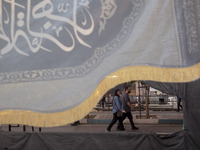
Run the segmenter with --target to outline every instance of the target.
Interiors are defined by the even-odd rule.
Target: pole
[[[149,119],[149,86],[146,86],[146,119]]]
[[[141,120],[141,105],[140,92],[140,82],[138,80],[138,86],[139,90],[138,88],[139,94],[139,106],[140,118]]]

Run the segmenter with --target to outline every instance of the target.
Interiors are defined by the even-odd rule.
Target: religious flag
[[[146,80],[164,82],[176,83],[190,82],[199,79],[200,75],[200,1],[198,0],[1,0],[0,3],[0,113],[0,124],[22,124],[36,126],[43,126],[47,127],[64,125],[73,122],[86,116],[97,103],[107,90],[121,83],[134,80]]]

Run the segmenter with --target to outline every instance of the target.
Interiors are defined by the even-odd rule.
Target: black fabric
[[[126,132],[122,133],[27,133],[5,132],[0,132],[0,149],[3,150],[7,149],[8,150],[65,150],[69,150],[67,149],[74,150],[119,150],[117,149],[124,150],[156,150],[186,150],[184,141],[185,137],[184,131],[181,131],[165,137],[160,137],[153,133],[135,133],[131,132],[131,133]]]
[[[161,91],[167,94],[181,97],[183,98],[184,96],[186,83],[164,83],[160,82],[148,81],[142,81],[142,84],[149,85],[149,86]]]
[[[185,133],[185,145],[186,149],[192,149],[199,150],[200,148],[200,101],[200,79],[195,81],[186,83],[164,83],[148,81],[143,82],[143,83],[148,85],[163,92],[173,95],[179,96],[182,98],[183,108],[184,129],[185,130],[184,135]]]
[[[200,84],[200,80],[196,81],[187,83],[169,83],[149,82],[145,82],[152,87],[167,93],[170,93],[174,95],[178,95],[182,98],[183,104],[184,130],[173,134],[169,136],[161,137],[153,133],[136,133],[132,132],[130,133],[126,132],[122,133],[28,133],[0,132],[0,150],[8,149],[21,150],[65,150],[69,149],[74,150],[78,149],[85,150],[102,150],[123,149],[130,150],[128,149],[141,150],[191,150],[200,150],[200,108],[200,89],[199,91]]]

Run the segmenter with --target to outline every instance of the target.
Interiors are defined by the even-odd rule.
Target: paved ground
[[[132,113],[134,122],[137,124],[183,124],[183,113],[181,110],[180,112],[174,111],[156,111],[150,110],[152,111],[149,111],[150,118],[148,119],[146,119],[146,112],[144,111],[133,111]],[[112,119],[113,115],[111,111],[93,111],[89,113],[87,123],[94,124],[108,124]],[[126,119],[124,121],[125,125],[127,123],[129,123],[129,121],[130,120]]]
[[[41,128],[41,132],[59,132],[78,133],[104,133],[108,125],[104,124],[82,124],[78,126],[73,126],[69,125],[58,127],[45,128]],[[125,125],[126,131],[117,131],[116,129],[116,125],[114,125],[111,131],[114,132],[147,132],[161,134],[169,134],[183,130],[182,129],[182,125],[136,125],[140,128],[138,129],[140,130],[132,131],[130,125]],[[23,132],[23,126],[18,126],[20,127],[13,127],[11,128],[11,132]],[[0,131],[3,132],[8,132],[8,126],[6,125],[2,125]],[[28,126],[26,126],[26,132],[33,132],[32,129],[32,127]],[[34,132],[39,132],[39,128],[35,127],[34,130]]]
[[[97,125],[85,124],[87,125],[73,126],[66,126],[58,128],[51,129],[46,128],[42,129],[42,132],[49,132],[53,131],[58,132],[85,132],[96,133],[100,133],[104,132],[108,125]],[[139,129],[140,130],[133,131],[131,130],[131,126],[129,125],[125,125],[126,131],[124,132],[147,132],[161,133],[165,133],[169,134],[182,130],[182,126],[180,125],[138,125]],[[119,132],[116,129],[116,125],[114,125],[111,131],[114,132]],[[119,131],[122,132],[123,132],[125,131]]]
[[[125,132],[151,132],[159,134],[170,134],[182,130],[183,113],[182,112],[170,111],[150,111],[149,115],[154,116],[150,119],[141,119],[137,117],[141,116],[139,111],[135,111],[131,113],[133,114],[133,119],[135,123],[140,129],[136,131],[132,131],[130,125],[129,121],[127,118],[124,122],[124,126],[125,124],[126,131],[122,131]],[[89,113],[89,118],[85,118],[80,120],[81,124],[80,126],[74,126],[68,125],[57,127],[50,128],[46,128],[42,127],[40,132],[64,132],[77,133],[81,132],[94,133],[104,133],[113,116],[111,111],[93,111]],[[12,126],[11,131],[19,132],[23,132],[24,126],[20,125],[19,127],[13,127]],[[1,125],[0,127],[0,131],[2,132],[6,131],[10,131],[8,125]],[[25,126],[26,128],[26,132],[33,132],[31,126]],[[116,131],[116,125],[114,125],[112,129],[112,132],[118,132],[120,131]],[[39,132],[39,128],[38,127],[34,127],[34,132]],[[141,114],[143,116],[145,116],[146,111],[142,111]]]
[[[174,111],[156,111],[150,110],[149,113],[149,115],[154,116],[156,116],[157,119],[183,119],[183,113],[181,110],[180,112]],[[89,115],[95,115],[95,116],[94,120],[96,117],[96,119],[101,118],[105,118],[107,119],[112,118],[112,111],[92,111],[94,112],[90,112]],[[137,115],[138,118],[140,115],[140,111],[133,111],[132,114],[135,119]],[[146,112],[145,111],[141,111],[141,115],[145,116],[146,114]]]

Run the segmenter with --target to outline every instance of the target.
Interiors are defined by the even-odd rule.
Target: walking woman
[[[120,97],[121,92],[120,91],[118,88],[116,91],[115,89],[115,95],[113,101],[113,111],[112,109],[113,114],[113,118],[106,130],[106,132],[111,132],[112,125],[113,126],[117,121],[118,119],[119,123],[120,129],[117,130],[125,130],[123,124],[122,119],[123,121],[123,112],[125,112],[122,108],[122,103]],[[118,116],[117,114],[118,112],[122,112],[122,116]]]

